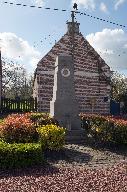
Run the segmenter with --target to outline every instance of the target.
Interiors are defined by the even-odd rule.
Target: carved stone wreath
[[[61,71],[62,76],[64,77],[68,77],[70,74],[70,70],[67,68],[63,68]]]

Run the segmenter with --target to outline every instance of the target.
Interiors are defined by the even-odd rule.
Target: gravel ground
[[[36,167],[23,170],[19,170],[7,171],[0,172],[0,192],[81,192],[127,192],[127,155],[126,150],[121,152],[117,150],[114,153],[108,150],[100,149],[96,149],[91,147],[80,145],[66,145],[63,151],[56,155],[55,153],[50,154],[51,159],[47,152],[47,158],[48,162],[47,166],[43,167]]]

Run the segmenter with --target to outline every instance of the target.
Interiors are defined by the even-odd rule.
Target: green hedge
[[[82,123],[82,127],[87,130],[87,134],[92,136],[95,140],[101,142],[101,141],[105,142],[109,142],[117,144],[127,144],[127,120],[123,119],[122,119],[119,117],[115,118],[117,117],[107,116],[95,115],[81,114]]]
[[[5,143],[1,141],[0,142],[0,169],[5,169],[20,168],[24,168],[35,165],[41,165],[44,161],[44,154],[43,156],[41,145],[36,143],[32,143],[18,144],[11,144]]]

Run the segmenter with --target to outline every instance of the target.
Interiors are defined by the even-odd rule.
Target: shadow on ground
[[[46,163],[43,165],[33,166],[28,168],[24,168],[9,170],[0,170],[0,179],[6,178],[17,177],[29,176],[36,177],[36,178],[42,176],[51,175],[55,174],[59,172],[59,169],[57,167],[50,165],[52,164]]]
[[[62,150],[58,151],[45,151],[44,156],[46,161],[45,162],[43,165],[34,166],[29,168],[16,169],[10,170],[0,170],[0,179],[5,178],[15,177],[32,176],[36,177],[48,175],[52,175],[59,172],[59,169],[56,167],[52,165],[52,163],[56,163],[61,160],[61,161],[65,161],[67,163],[74,163],[72,162],[80,163],[84,162],[87,163],[92,159],[92,155],[91,157],[88,153],[79,152],[73,149],[71,149],[63,148]]]
[[[121,155],[125,157],[126,159],[127,157],[127,143],[126,145],[111,143],[108,142],[106,143],[107,142],[103,143],[98,141],[92,140],[88,141],[90,142],[84,142],[84,144],[82,145],[90,147],[93,149],[103,151],[101,150],[105,151],[109,151],[110,152],[118,154],[116,155]]]
[[[89,163],[87,162],[91,161],[92,157],[89,153],[80,152],[75,149],[71,149],[63,148],[65,149],[58,151],[60,152],[51,151],[53,152],[49,151],[46,151],[45,153],[45,157],[48,162],[55,163],[59,162],[61,160],[66,162],[67,163],[74,163],[72,162],[80,163],[84,163],[82,162]]]

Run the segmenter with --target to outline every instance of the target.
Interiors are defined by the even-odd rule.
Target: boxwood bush
[[[63,148],[63,146],[65,142],[65,133],[66,129],[58,126],[56,125],[51,124],[49,125],[48,125],[37,128],[38,134],[39,132],[40,140],[41,144],[43,149],[56,150],[61,150],[59,149]]]
[[[0,169],[5,169],[20,168],[24,168],[29,167],[35,165],[39,165],[43,164],[44,160],[44,157],[42,151],[41,145],[36,143],[28,143],[22,144],[24,143],[16,144],[9,144],[2,141],[0,141]]]

